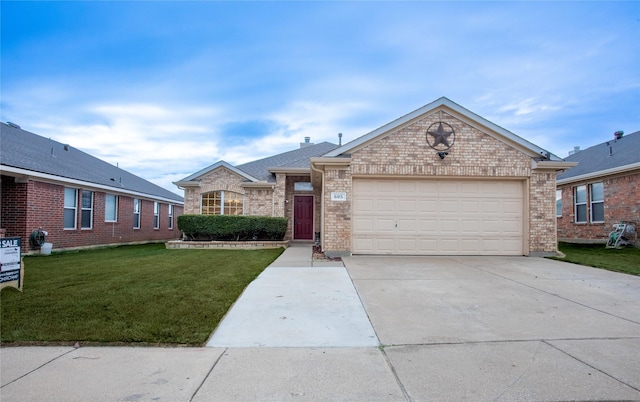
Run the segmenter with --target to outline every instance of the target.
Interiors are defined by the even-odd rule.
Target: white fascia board
[[[555,161],[546,160],[544,161],[532,161],[532,170],[550,170],[559,171],[568,169],[577,166],[579,162]]]
[[[430,112],[441,106],[445,106],[472,121],[474,121],[501,135],[507,139],[525,149],[529,150],[532,155],[546,156],[548,152],[550,160],[559,161],[563,161],[559,157],[536,145],[497,125],[474,113],[452,101],[445,97],[441,97],[435,101],[428,104],[383,126],[340,147],[324,155],[324,157],[335,157],[347,153],[361,145],[381,135],[397,129],[422,115]]]
[[[237,168],[226,162],[221,160],[181,180],[178,182],[187,182],[194,181],[201,176],[214,170],[220,167],[224,167],[248,180],[253,181],[259,181],[259,180]]]
[[[296,174],[310,174],[310,168],[291,168],[273,167],[266,169],[271,173],[282,173],[289,174],[287,173]]]
[[[0,169],[0,173],[8,172],[15,174],[19,177],[30,179],[38,179],[41,181],[48,182],[53,184],[77,186],[84,188],[100,190],[110,193],[115,193],[134,196],[138,198],[142,198],[166,202],[177,205],[184,205],[184,202],[150,194],[103,185],[80,180],[67,178],[59,176],[17,168],[2,165]]]
[[[555,181],[557,185],[562,185],[602,177],[624,173],[631,172],[635,170],[640,169],[640,162],[631,164],[617,167],[609,169],[592,172]]]

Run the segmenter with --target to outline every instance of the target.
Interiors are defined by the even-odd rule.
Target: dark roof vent
[[[620,131],[622,130],[614,132],[614,136],[616,140],[618,140],[622,138],[624,134],[624,131]]]
[[[21,129],[21,126],[15,123],[11,122],[10,123],[8,120],[7,125],[14,128]]]

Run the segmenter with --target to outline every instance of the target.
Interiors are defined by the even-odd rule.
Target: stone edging
[[[256,249],[287,248],[289,245],[289,241],[208,241],[192,241],[172,240],[165,243],[167,249],[240,249],[251,250]]]

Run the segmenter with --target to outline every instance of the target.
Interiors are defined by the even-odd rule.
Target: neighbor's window
[[[140,200],[134,197],[133,202],[133,219],[134,217],[133,228],[135,229],[139,229],[140,227]]]
[[[81,229],[92,229],[93,204],[93,197],[94,193],[92,191],[82,190],[82,194],[81,225]]]
[[[587,196],[586,185],[582,185],[574,187],[575,220],[576,223],[587,223]]]
[[[77,207],[77,189],[69,188],[64,188],[64,229],[76,229]]]
[[[202,194],[201,213],[205,215],[243,215],[243,203],[242,194],[228,191],[216,191]]]
[[[159,219],[159,213],[160,207],[158,202],[154,202],[154,229],[159,229],[160,225]]]
[[[562,215],[562,190],[556,190],[556,215],[557,217],[561,217]]]
[[[604,197],[603,182],[595,183],[590,185],[591,217],[591,222],[604,222]]]
[[[168,229],[173,229],[173,206],[174,205],[170,204],[168,206]]]
[[[118,198],[118,196],[111,194],[105,194],[105,222],[116,222],[117,220]]]

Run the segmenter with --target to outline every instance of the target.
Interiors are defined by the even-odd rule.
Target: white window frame
[[[585,185],[574,186],[574,222],[579,224],[588,223],[589,214],[587,212],[587,200],[588,202],[587,186]],[[584,221],[578,221],[578,206],[584,206],[585,210]],[[583,187],[585,197],[584,201],[578,202],[578,191]]]
[[[141,200],[138,198],[133,198],[133,228],[136,229],[140,229],[141,227]]]
[[[604,186],[603,182],[596,182],[589,185],[590,195],[589,193],[590,207],[590,219],[592,223],[605,223],[604,216]],[[594,204],[602,204],[602,220],[594,220]],[[595,185],[600,185],[602,188],[602,199],[598,200],[594,200],[594,195],[593,186]]]
[[[94,192],[87,190],[82,190],[81,193],[81,226],[80,224],[82,230],[92,230],[93,219],[94,197]],[[90,194],[90,201],[89,206],[85,207],[84,200],[85,194]],[[84,218],[85,212],[88,212],[88,226],[85,226],[85,222]]]
[[[75,230],[77,227],[77,213],[78,189],[74,188],[64,187],[64,202],[63,225],[63,230]],[[65,218],[64,217],[67,213],[67,211],[73,211],[73,226],[66,226]],[[68,190],[73,191],[73,205],[69,205],[68,201],[71,201],[68,196]]]
[[[160,227],[160,205],[156,200],[154,203],[154,229],[159,229]]]
[[[560,189],[561,190],[556,190],[556,217],[562,217],[562,190]]]
[[[168,207],[168,229],[171,230],[173,229],[173,207],[175,207],[171,204],[169,204]]]
[[[200,214],[204,214],[203,203],[204,196],[213,193],[220,193],[220,214],[208,214],[211,215],[226,215],[225,210],[226,197],[225,194],[228,193],[237,194],[242,197],[240,197],[240,201],[242,204],[242,214],[237,216],[244,216],[245,213],[244,204],[245,199],[243,194],[231,191],[217,190],[218,191],[213,191],[205,193],[200,195]]]
[[[107,194],[109,193],[105,194],[105,222],[117,222],[118,216],[118,196],[113,194]],[[106,201],[111,198],[113,198],[113,209],[111,212],[108,207],[110,202]]]

